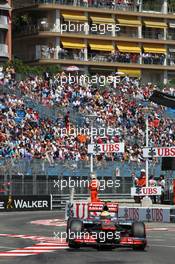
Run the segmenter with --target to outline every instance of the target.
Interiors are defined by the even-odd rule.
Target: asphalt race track
[[[58,233],[64,231],[65,229],[63,218],[64,214],[59,212],[12,212],[6,213],[0,212],[0,264],[44,264],[78,264],[82,263],[93,264],[123,264],[127,263],[134,264],[175,264],[175,224],[148,224],[147,227],[148,246],[145,252],[135,252],[130,249],[121,248],[110,251],[96,251],[95,249],[85,248],[78,250],[74,250],[68,249],[65,243],[61,244],[58,240]],[[42,224],[37,222],[34,221],[41,220]]]

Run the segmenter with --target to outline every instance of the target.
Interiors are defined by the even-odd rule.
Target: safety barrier
[[[166,208],[158,207],[140,207],[136,205],[137,206],[119,206],[118,216],[119,218],[123,218],[126,220],[140,221],[151,222],[170,223],[173,220],[171,216],[172,211],[171,207]],[[73,204],[67,203],[66,205],[65,214],[65,218],[68,219],[70,215],[74,217],[81,218],[81,219],[86,218],[89,216],[88,207],[88,202],[86,201],[80,201],[78,202],[74,202]]]
[[[55,210],[59,209],[64,210],[66,206],[66,205],[70,199],[70,195],[66,194],[68,195],[51,195],[51,210]],[[129,193],[127,194],[114,194],[110,193],[112,194],[100,194],[99,197],[102,200],[122,200],[126,200],[127,198],[127,203],[129,199],[132,202],[134,202]],[[84,200],[88,201],[89,195],[87,194],[75,194],[74,197],[74,201],[79,201]]]

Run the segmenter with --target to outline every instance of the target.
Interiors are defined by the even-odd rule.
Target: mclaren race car
[[[117,247],[129,247],[135,250],[144,250],[147,244],[145,226],[143,222],[139,222],[127,221],[118,218],[118,203],[105,203],[99,202],[97,203],[88,203],[88,215],[87,219],[81,219],[70,217],[67,222],[67,241],[70,248],[77,248],[90,246],[99,249],[97,250],[109,249],[113,249]]]

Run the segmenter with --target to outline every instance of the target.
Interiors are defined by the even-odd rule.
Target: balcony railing
[[[5,44],[0,44],[0,57],[8,57],[8,46]]]
[[[142,4],[134,0],[130,0],[129,3],[123,3],[122,4],[120,0],[118,2],[107,0],[88,0],[86,4],[83,0],[23,0],[23,2],[19,4],[18,3],[16,4],[15,2],[15,8],[24,7],[30,6],[36,4],[44,4],[48,5],[49,4],[53,5],[56,4],[63,5],[76,6],[86,8],[99,8],[117,10],[125,11],[130,12],[140,12],[165,13],[165,11],[163,7],[163,2],[160,1],[160,5],[158,2],[156,4],[154,1],[150,2],[146,2]],[[168,7],[168,13],[175,13],[175,5],[173,4],[169,4]]]
[[[125,11],[132,12],[139,12],[140,6],[139,4],[135,4],[135,1],[133,0],[130,1],[130,3],[125,3],[121,4],[120,1],[114,3],[114,1],[106,0],[91,0],[86,3],[82,0],[23,0],[23,3],[17,4],[16,3],[15,8],[24,7],[30,6],[36,4],[56,4],[65,5],[76,6],[86,8],[98,8],[109,9]]]
[[[175,40],[175,34],[167,34],[167,39],[170,40]]]
[[[174,15],[175,11],[175,5],[169,5],[168,8],[168,13],[173,13]]]
[[[128,54],[124,53],[108,54],[99,54],[89,53],[88,55],[88,59],[89,61],[100,62],[109,62],[113,63],[117,62],[122,63],[139,63],[140,59],[140,55]]]
[[[116,36],[127,38],[126,37],[138,38],[138,30],[134,30],[130,29],[129,31],[125,32],[121,31],[123,30],[116,32]]]
[[[23,27],[22,26],[18,32],[18,29],[15,33],[16,36],[27,35],[36,34],[40,32],[52,32],[61,33],[60,29],[57,25],[46,23],[45,24],[35,25],[31,25],[33,24]],[[142,36],[143,38],[152,39],[160,39],[158,40],[164,39],[164,34],[160,32],[150,31],[143,31]],[[138,38],[138,31],[136,30],[132,30],[131,28],[131,30],[126,32],[120,31],[116,32],[116,36],[126,38],[130,37],[134,38]],[[112,32],[107,31],[101,32],[103,31],[89,31],[89,35],[107,36],[111,37],[113,36]],[[61,34],[67,33],[74,34],[82,34],[86,35],[86,32],[82,31],[69,31],[68,28]],[[175,38],[175,35],[171,34],[167,34],[167,39],[173,39]]]
[[[35,60],[65,60],[82,61],[89,62],[87,61],[96,62],[100,62],[105,63],[103,62],[111,63],[111,66],[113,63],[134,64],[145,64],[162,65],[166,65],[165,63],[166,55],[162,54],[146,54],[144,53],[140,55],[141,54],[127,53],[122,53],[118,51],[113,52],[115,53],[107,52],[95,52],[89,51],[86,56],[83,51],[79,50],[76,52],[71,50],[62,49],[58,52],[55,48],[51,48],[44,46],[38,46],[37,49],[37,56],[35,56]],[[31,58],[28,57],[28,60],[33,60],[33,57]]]
[[[142,33],[142,37],[145,38],[150,39],[154,39],[163,40],[164,38],[164,34],[163,30],[161,34],[161,32],[157,32],[153,31],[149,30],[151,31],[143,31]]]
[[[122,3],[121,5],[120,1],[116,1],[114,4],[114,1],[106,0],[91,0],[86,3],[82,0],[34,0],[33,2],[36,4],[56,4],[65,5],[78,6],[88,8],[86,7],[97,8],[112,9],[116,10],[129,11],[139,11],[139,5],[135,4],[132,0],[128,3]]]
[[[145,64],[149,64],[160,65],[164,65],[165,59],[165,55],[163,54],[148,54],[148,56],[146,55],[147,56],[141,55],[143,56],[142,59],[142,63]]]

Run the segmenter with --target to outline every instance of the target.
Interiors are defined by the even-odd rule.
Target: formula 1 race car
[[[129,247],[135,250],[144,250],[147,244],[145,226],[143,222],[139,222],[127,221],[118,218],[118,203],[107,203],[99,202],[97,203],[88,203],[88,217],[85,219],[81,219],[70,217],[67,222],[67,241],[70,248],[77,248],[90,246],[99,249],[97,250],[109,249],[111,250],[117,247]],[[106,211],[103,210],[107,207]]]

